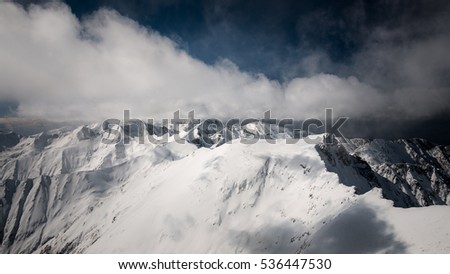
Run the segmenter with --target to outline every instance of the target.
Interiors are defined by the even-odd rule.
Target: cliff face
[[[350,139],[348,143],[336,140],[331,144],[319,144],[317,149],[326,163],[329,170],[337,173],[340,177],[342,183],[351,186],[356,186],[356,193],[364,193],[375,187],[381,188],[384,197],[393,201],[396,206],[403,207],[410,207],[434,205],[448,205],[450,201],[449,191],[450,183],[450,156],[448,147],[436,145],[421,139],[401,140],[392,141],[384,140]]]

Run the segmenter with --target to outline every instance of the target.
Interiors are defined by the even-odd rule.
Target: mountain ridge
[[[403,211],[416,212],[413,208],[428,207],[442,224],[449,202],[449,159],[448,148],[432,144],[420,139],[391,141],[381,140],[351,139],[346,143],[336,138],[330,143],[310,144],[301,139],[292,144],[286,144],[282,139],[293,135],[276,129],[269,135],[279,142],[269,143],[264,138],[248,145],[235,139],[249,133],[242,128],[231,130],[232,141],[224,142],[224,138],[211,138],[205,147],[198,141],[201,134],[197,130],[185,144],[176,143],[168,129],[168,142],[160,144],[140,144],[138,138],[132,137],[130,143],[103,144],[101,140],[109,136],[100,125],[80,126],[74,130],[66,128],[21,138],[19,143],[0,153],[1,168],[0,201],[0,231],[2,250],[6,253],[155,252],[240,252],[253,253],[280,252],[293,253],[334,251],[338,253],[353,252],[450,252],[444,234],[447,224],[443,223],[437,235],[445,238],[438,246],[414,242],[413,238],[400,240],[403,236],[405,224],[389,219],[376,221],[362,217],[368,215],[378,219]],[[357,249],[349,248],[356,245],[324,247],[321,239],[335,233],[329,227],[344,226],[348,217],[353,223],[363,221],[386,232],[380,236],[378,231],[364,237],[392,238],[393,247],[376,244],[371,249],[359,244]],[[191,129],[181,128],[183,139]],[[389,232],[392,227],[401,229],[401,233]],[[412,222],[421,217],[410,213]],[[387,215],[375,209],[382,207]]]

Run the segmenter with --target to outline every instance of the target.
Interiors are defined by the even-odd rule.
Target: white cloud
[[[345,79],[333,75],[319,74],[306,78],[297,78],[287,83],[268,80],[264,75],[251,75],[241,71],[231,62],[224,60],[212,66],[195,59],[179,48],[173,41],[147,29],[113,11],[102,10],[80,22],[64,4],[54,4],[45,7],[33,6],[26,10],[12,3],[0,3],[0,100],[13,99],[20,103],[19,114],[23,116],[36,116],[58,120],[94,120],[116,117],[120,118],[124,109],[130,109],[133,117],[152,118],[170,117],[173,112],[179,109],[186,112],[193,109],[202,117],[226,118],[235,117],[261,117],[265,110],[272,109],[277,118],[291,117],[300,119],[322,115],[326,107],[335,108],[336,115],[357,116],[384,115],[387,107],[399,109],[405,107],[392,101],[401,93],[387,95],[352,77]]]

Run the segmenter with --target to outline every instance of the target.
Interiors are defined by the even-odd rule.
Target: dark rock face
[[[380,187],[385,198],[393,201],[395,206],[402,207],[411,207],[450,204],[450,155],[447,147],[436,145],[422,139],[400,140],[393,141],[381,140],[351,139],[348,144],[334,138],[332,144],[320,144],[315,147],[325,163],[328,170],[337,173],[342,183],[348,186],[354,186],[357,194],[365,193],[374,187]]]
[[[11,132],[5,133],[0,131],[0,152],[5,150],[5,149],[13,147],[19,143],[20,141],[20,136],[13,132]]]

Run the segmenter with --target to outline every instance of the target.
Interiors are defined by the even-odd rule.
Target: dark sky
[[[86,1],[66,0],[65,2],[80,20],[91,15],[100,8],[112,9],[146,27],[154,30],[176,42],[178,46],[194,57],[212,65],[225,58],[231,60],[240,70],[254,74],[260,73],[283,84],[297,77],[309,77],[323,72],[341,77],[356,76],[360,80],[387,94],[400,90],[403,95],[392,100],[405,100],[396,104],[411,109],[409,114],[416,113],[420,114],[394,118],[395,122],[379,115],[361,118],[353,117],[354,124],[347,129],[351,135],[363,135],[371,137],[424,137],[443,143],[449,143],[450,111],[446,102],[450,102],[450,58],[447,50],[450,45],[450,1],[417,1],[383,0],[373,1],[353,0],[331,1],[297,1],[293,0],[275,1],[264,0],[252,1],[227,0],[223,1],[140,0],[130,1]],[[1,114],[10,109],[15,112],[18,105],[2,103],[0,107]],[[32,3],[44,4],[48,1],[15,1],[27,7]],[[433,101],[429,97],[439,98]]]

